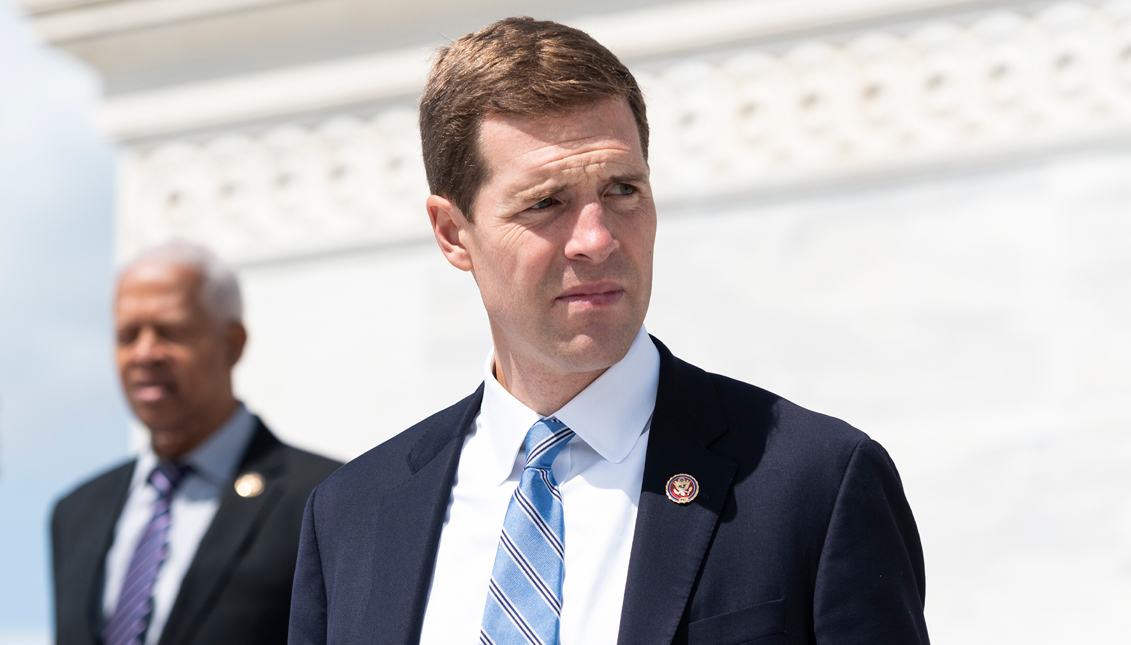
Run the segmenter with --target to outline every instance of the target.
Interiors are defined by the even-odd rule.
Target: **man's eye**
[[[547,208],[553,205],[553,198],[547,197],[538,202],[531,207],[532,210],[538,210],[542,209]]]
[[[173,342],[179,342],[191,337],[192,333],[192,329],[186,326],[176,325],[171,325],[159,329],[159,336],[163,339]]]
[[[636,191],[635,187],[629,184],[620,183],[613,186],[611,192],[616,195],[633,195]]]

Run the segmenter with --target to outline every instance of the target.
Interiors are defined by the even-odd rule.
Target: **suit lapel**
[[[375,572],[397,571],[405,576],[403,584],[391,584],[377,572],[368,603],[367,615],[382,622],[372,625],[382,635],[382,642],[411,644],[419,642],[429,591],[434,571],[439,542],[465,437],[472,429],[481,406],[483,390],[482,385],[474,394],[452,408],[453,414],[424,432],[407,456],[410,476],[386,496],[396,505],[380,518],[382,526],[374,528],[372,535],[385,535],[381,543],[397,548],[379,548],[375,555]],[[397,518],[395,522],[386,521],[391,517]]]
[[[660,342],[654,339],[661,356],[660,380],[650,433],[618,637],[619,645],[654,645],[670,643],[682,618],[695,580],[718,522],[718,516],[729,493],[737,466],[733,461],[712,452],[706,446],[726,431],[726,423],[708,374],[675,358]],[[669,479],[676,474],[688,474],[697,480],[700,492],[690,504],[678,504],[667,498],[666,490]]]
[[[243,498],[230,486],[221,491],[221,501],[215,517],[202,539],[195,556],[184,578],[159,642],[160,645],[169,645],[190,640],[194,625],[199,625],[203,617],[212,606],[218,593],[252,543],[262,525],[262,519],[284,495],[286,465],[282,445],[260,421],[237,472],[237,476],[251,472],[258,473],[264,480],[263,492],[256,496]]]
[[[83,571],[78,578],[78,589],[85,591],[82,606],[85,610],[88,629],[92,643],[98,643],[101,620],[105,579],[105,563],[107,555],[113,543],[116,525],[127,500],[131,482],[136,465],[135,461],[113,473],[114,480],[107,488],[115,492],[108,506],[93,511],[87,516],[90,540],[81,540],[77,545],[79,553],[74,556],[74,561],[82,563]]]

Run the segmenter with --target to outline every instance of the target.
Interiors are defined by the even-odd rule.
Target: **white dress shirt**
[[[561,645],[611,645],[616,643],[643,472],[648,435],[659,379],[659,353],[642,326],[627,355],[553,415],[577,434],[553,461],[552,469],[562,495],[565,532],[563,603],[560,624]],[[515,399],[493,376],[493,353],[486,362],[484,396],[473,432],[465,440],[443,529],[423,624],[421,645],[477,644],[487,593],[505,514],[525,463],[524,436],[540,416]]]
[[[235,411],[219,429],[186,456],[182,462],[192,467],[178,485],[171,498],[168,556],[160,568],[153,592],[153,608],[145,641],[146,645],[153,645],[158,641],[176,598],[182,581],[205,533],[217,512],[223,493],[230,486],[256,427],[256,419],[241,402]],[[157,490],[148,480],[159,459],[148,444],[138,457],[126,503],[116,525],[114,541],[106,557],[102,628],[113,615],[127,570],[138,541],[152,517]]]

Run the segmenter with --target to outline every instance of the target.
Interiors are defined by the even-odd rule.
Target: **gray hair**
[[[210,313],[217,324],[242,321],[243,310],[241,293],[237,277],[233,269],[205,246],[180,240],[174,240],[143,250],[138,256],[122,269],[122,274],[134,267],[145,264],[166,264],[183,265],[199,270],[202,276],[202,280],[199,296],[201,305]]]

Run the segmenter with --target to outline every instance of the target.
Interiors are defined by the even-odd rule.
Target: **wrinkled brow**
[[[530,188],[522,190],[514,195],[514,200],[524,202],[549,197],[564,191],[571,187],[572,182],[551,180],[553,181]],[[607,179],[608,184],[638,184],[645,181],[647,175],[643,173],[629,173],[615,175]]]

